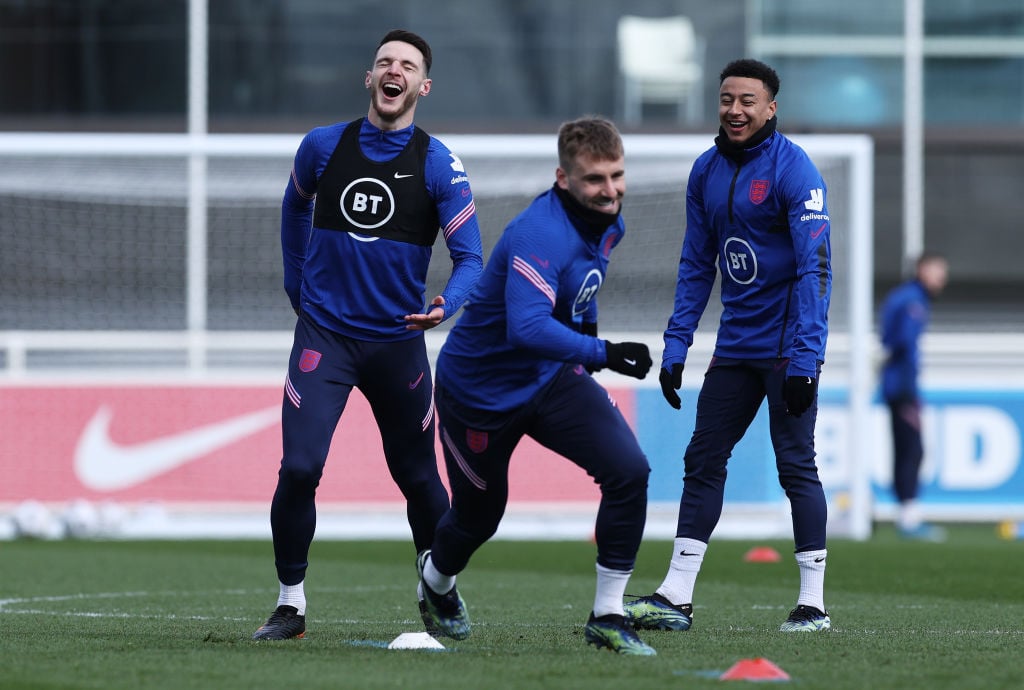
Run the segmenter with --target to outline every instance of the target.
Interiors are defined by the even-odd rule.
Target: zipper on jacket
[[[777,353],[777,358],[782,358],[783,356],[786,333],[786,329],[788,322],[788,317],[794,286],[796,284],[791,282],[788,288],[786,301],[783,316],[783,323],[780,335]]]
[[[731,181],[728,196],[728,216],[730,224],[734,221],[733,202],[735,187],[742,164],[737,161],[737,166]]]

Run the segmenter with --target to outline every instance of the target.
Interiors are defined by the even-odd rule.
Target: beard
[[[401,101],[384,101],[379,88],[374,91],[372,101],[373,107],[377,115],[382,121],[389,122],[395,122],[411,111],[415,105],[417,100],[417,95],[416,91],[409,90],[402,94]]]

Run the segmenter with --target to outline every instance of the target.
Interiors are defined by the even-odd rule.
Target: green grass
[[[586,646],[581,632],[594,596],[594,545],[584,542],[492,542],[480,550],[458,581],[475,626],[471,638],[461,642],[444,640],[447,652],[391,651],[382,648],[401,632],[420,630],[414,597],[415,578],[412,546],[403,542],[315,542],[307,582],[307,639],[275,643],[252,643],[249,636],[273,608],[277,591],[269,542],[0,542],[0,688],[490,688],[721,688],[718,676],[741,658],[765,657],[790,674],[792,686],[807,688],[1024,688],[1024,542],[999,541],[992,526],[954,526],[943,545],[902,542],[885,526],[868,542],[831,541],[825,598],[834,622],[832,631],[815,634],[777,633],[799,590],[789,542],[712,541],[697,587],[694,629],[686,633],[646,632],[641,636],[659,651],[654,658],[626,658]],[[629,592],[647,594],[661,581],[671,548],[666,541],[644,543]],[[750,547],[771,544],[784,555],[781,564],[747,564],[742,557]]]

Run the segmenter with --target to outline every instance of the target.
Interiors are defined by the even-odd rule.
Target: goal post
[[[283,296],[279,237],[280,201],[301,135],[16,133],[0,133],[0,229],[5,243],[0,259],[0,377],[30,380],[37,372],[77,374],[117,368],[122,379],[183,370],[193,379],[244,366],[261,376],[280,370],[295,317]],[[832,533],[862,540],[870,535],[872,512],[868,463],[872,374],[873,145],[867,135],[794,135],[822,172],[828,187],[834,282],[819,428],[819,462],[828,493]],[[627,191],[623,209],[628,233],[615,252],[599,302],[601,334],[620,333],[651,343],[656,360],[661,352],[661,333],[672,310],[678,259],[685,227],[685,186],[691,163],[712,144],[712,136],[626,134]],[[506,224],[553,181],[557,160],[556,135],[437,135],[463,161],[473,189],[486,259]],[[688,377],[703,368],[721,310],[714,295],[701,323]],[[669,444],[646,450],[657,467],[680,466],[660,502],[670,512],[669,494],[679,496],[682,448]],[[428,276],[428,295],[437,294],[451,268],[440,238]],[[727,503],[726,509],[754,507],[748,525],[756,528],[759,508],[778,516],[788,510],[775,494],[754,503]],[[753,447],[754,462],[773,468],[770,444]],[[638,411],[648,395],[659,395],[650,381],[637,384]],[[637,419],[639,427],[668,423],[653,406],[649,420]],[[449,324],[430,333],[428,343],[436,350]]]

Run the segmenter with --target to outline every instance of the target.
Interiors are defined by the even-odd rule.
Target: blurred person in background
[[[646,344],[603,340],[597,337],[597,294],[605,279],[611,251],[623,239],[622,199],[626,189],[623,144],[615,125],[602,118],[585,117],[562,125],[558,136],[558,164],[554,185],[507,225],[464,312],[451,331],[438,357],[436,397],[440,434],[452,495],[452,507],[439,522],[432,547],[417,559],[428,611],[441,634],[461,640],[472,632],[468,612],[454,582],[475,551],[496,532],[508,502],[508,472],[513,451],[525,435],[584,469],[600,487],[601,497],[595,527],[597,580],[594,603],[583,632],[587,643],[627,655],[653,655],[656,651],[641,640],[623,616],[623,596],[645,528],[649,463],[617,405],[588,371],[604,368],[642,380],[653,364]]]
[[[780,482],[790,502],[800,586],[796,604],[780,627],[783,632],[818,631],[831,627],[823,592],[826,557],[826,501],[815,460],[814,438],[819,372],[824,359],[832,281],[829,220],[823,177],[804,151],[775,129],[779,78],[770,65],[744,58],[728,64],[720,74],[719,107],[720,130],[713,147],[700,156],[690,172],[686,196],[686,226],[680,260],[674,310],[664,335],[665,347],[659,379],[665,399],[673,408],[681,409],[680,389],[687,352],[720,270],[722,313],[714,353],[699,394],[694,432],[684,454],[684,484],[668,574],[653,594],[626,603],[627,617],[640,629],[688,630],[692,624],[694,587],[712,534],[721,516],[728,459],[767,397],[770,433]]]
[[[379,428],[388,469],[405,498],[416,553],[430,547],[437,522],[449,507],[449,497],[439,477],[436,459],[431,375],[423,333],[457,312],[482,271],[482,250],[473,197],[462,163],[446,146],[412,124],[418,99],[430,93],[431,51],[426,41],[414,33],[397,29],[382,37],[364,83],[371,98],[367,117],[313,129],[301,141],[283,200],[281,229],[285,290],[298,317],[288,368],[282,414],[283,454],[270,514],[279,591],[276,610],[252,637],[258,641],[304,637],[306,604],[304,583],[316,521],[315,497],[333,434],[354,386],[367,398]],[[454,265],[445,289],[425,306],[425,283],[432,247],[440,228]]]
[[[881,340],[886,356],[881,372],[881,393],[890,411],[893,457],[893,490],[898,503],[897,530],[905,538],[929,541],[944,541],[945,530],[922,520],[918,504],[920,470],[924,456],[919,379],[921,367],[920,340],[929,323],[931,301],[942,292],[948,281],[948,261],[938,253],[926,252],[916,260],[914,277],[890,291],[882,303],[879,320]]]

